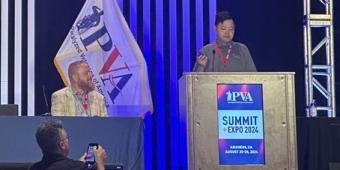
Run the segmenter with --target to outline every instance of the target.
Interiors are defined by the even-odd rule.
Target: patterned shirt
[[[76,116],[85,116],[83,117],[91,116],[88,111],[88,94],[83,94],[76,92],[77,91],[73,88],[71,88],[73,93],[73,95],[76,100],[75,99]]]

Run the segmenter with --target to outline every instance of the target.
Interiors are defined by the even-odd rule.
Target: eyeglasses
[[[61,139],[61,141],[68,139],[68,141],[71,137],[71,135],[67,135],[66,137]]]

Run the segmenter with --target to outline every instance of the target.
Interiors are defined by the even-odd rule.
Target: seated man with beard
[[[104,101],[104,98],[101,94],[94,90],[94,85],[92,81],[90,73],[90,69],[87,63],[83,61],[77,61],[70,64],[68,69],[68,73],[70,82],[70,86],[64,88],[53,93],[51,101],[52,102],[51,113],[54,116],[107,116],[107,113]]]

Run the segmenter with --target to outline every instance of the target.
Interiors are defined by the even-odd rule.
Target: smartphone
[[[94,150],[96,147],[96,149],[98,148],[98,144],[96,143],[89,143],[87,150],[86,156],[85,159],[86,164],[88,164],[93,165],[95,162]]]

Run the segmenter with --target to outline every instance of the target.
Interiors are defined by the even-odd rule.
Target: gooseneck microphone
[[[212,71],[215,72],[215,60],[214,62],[215,58],[215,49],[213,49],[212,52],[213,56],[212,54]]]

